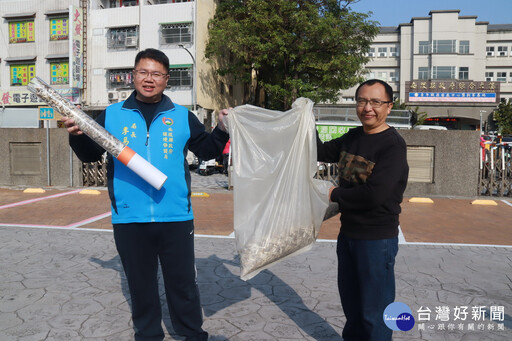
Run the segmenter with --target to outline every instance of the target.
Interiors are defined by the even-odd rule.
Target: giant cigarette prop
[[[119,140],[106,130],[93,119],[62,96],[46,83],[38,77],[34,77],[28,85],[28,89],[60,113],[65,116],[72,118],[79,128],[83,132],[113,156],[158,190],[162,187],[167,178],[167,176]]]

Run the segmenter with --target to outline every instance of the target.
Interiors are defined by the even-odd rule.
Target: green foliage
[[[209,39],[206,47],[205,56],[219,65],[217,71],[220,75],[229,76],[234,80],[243,82],[249,90],[244,101],[259,105],[259,95],[262,91],[265,96],[265,106],[274,109],[288,109],[297,97],[307,97],[316,102],[337,102],[340,89],[347,89],[364,80],[362,66],[370,60],[366,56],[373,39],[379,31],[375,21],[369,21],[369,14],[352,12],[349,5],[357,0],[304,0],[300,1],[280,0],[224,0],[219,2],[215,16],[209,23]]]
[[[412,126],[414,127],[420,125],[424,124],[424,121],[428,118],[428,114],[425,112],[419,112],[419,107],[417,106],[413,109],[409,106],[404,103],[406,102],[401,102],[399,101],[401,100],[397,99],[393,102],[393,106],[392,109],[397,110],[408,110],[413,112],[414,114],[414,118]]]
[[[499,134],[504,135],[512,134],[512,102],[509,98],[507,102],[501,102],[498,106],[498,108],[494,111],[493,118],[497,123],[498,129]]]

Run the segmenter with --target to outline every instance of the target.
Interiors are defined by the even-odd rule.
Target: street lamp
[[[183,44],[179,44],[178,46],[186,51],[190,56],[193,62],[193,67],[192,94],[193,111],[196,112],[196,106],[197,108],[196,101],[196,64],[195,59],[192,54]]]

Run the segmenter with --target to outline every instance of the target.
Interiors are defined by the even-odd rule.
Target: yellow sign
[[[209,197],[211,196],[207,193],[203,192],[192,192],[191,196],[194,197]]]

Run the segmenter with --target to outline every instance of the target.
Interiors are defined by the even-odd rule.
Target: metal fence
[[[83,186],[100,187],[107,187],[107,172],[106,170],[107,166],[107,162],[105,157],[101,161],[89,163],[82,163],[82,170]]]
[[[480,164],[478,188],[478,195],[487,196],[495,196],[512,197],[512,145],[505,143],[496,143],[487,142],[480,149]],[[91,163],[82,163],[83,186],[102,187],[107,186],[107,176],[106,172],[107,164],[106,157],[102,161]],[[330,181],[336,186],[338,179],[338,171],[337,164],[322,163],[318,163],[318,170],[315,177],[323,180]]]
[[[512,160],[511,156],[512,144],[508,143],[499,143],[485,142],[485,144],[480,146],[480,161],[479,184],[478,191],[479,195],[494,196],[512,196]]]

